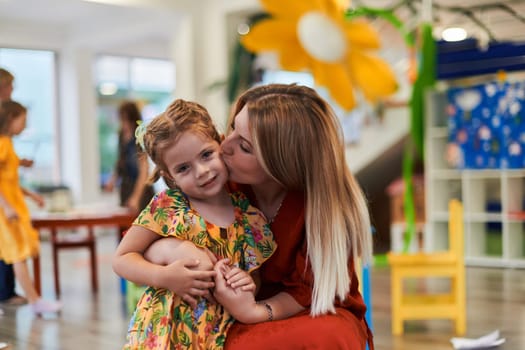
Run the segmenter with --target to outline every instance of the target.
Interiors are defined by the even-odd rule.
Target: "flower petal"
[[[328,15],[333,18],[338,19],[338,18],[342,18],[344,14],[344,11],[348,9],[350,6],[350,1],[348,0],[325,0],[324,8]]]
[[[323,8],[322,4],[323,0],[307,0],[309,1],[301,0],[260,0],[261,3],[265,10],[272,15],[277,18],[290,19],[296,19],[306,12],[320,10]]]
[[[330,95],[337,104],[345,110],[351,110],[355,105],[355,99],[351,79],[343,64],[327,64],[316,61],[314,67],[315,67],[313,73],[316,84],[326,87]]]
[[[353,20],[351,21],[346,21],[344,24],[344,31],[348,40],[349,40],[351,44],[360,48],[375,49],[380,47],[380,42],[378,34],[374,28],[369,24],[362,20]]]
[[[295,23],[294,21],[279,20],[271,19],[266,19],[259,22],[252,27],[249,33],[241,37],[240,40],[243,46],[249,51],[256,52],[280,49],[284,44],[284,43],[296,40]]]
[[[397,90],[398,86],[395,76],[388,64],[383,60],[370,54],[366,54],[357,50],[352,50],[348,56],[348,63],[352,79],[368,100],[374,101],[381,97],[385,97],[393,93]]]
[[[285,43],[281,48],[280,53],[280,63],[281,67],[285,70],[294,71],[302,71],[310,67],[311,58],[305,51],[302,47],[297,39]]]

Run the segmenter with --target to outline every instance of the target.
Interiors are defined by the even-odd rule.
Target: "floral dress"
[[[38,255],[40,249],[38,232],[32,227],[31,222],[30,213],[25,201],[24,195],[20,186],[18,173],[19,159],[15,152],[11,138],[6,136],[0,136],[0,193],[3,197],[16,212],[18,216],[16,220],[8,220],[1,206],[0,209],[0,259],[9,264],[19,262]]]
[[[273,236],[262,214],[250,204],[247,198],[239,192],[229,194],[235,210],[235,220],[221,236],[221,228],[205,221],[189,204],[183,193],[175,188],[158,193],[133,223],[153,231],[164,237],[173,237],[191,241],[198,247],[206,247],[220,259],[227,258],[236,266],[246,271],[253,271],[272,255],[276,248]],[[166,289],[149,287],[142,296],[131,319],[128,331],[126,349],[222,349],[226,338],[226,332],[235,320],[221,305],[208,302],[205,298],[199,298],[197,307],[193,309],[176,294]]]

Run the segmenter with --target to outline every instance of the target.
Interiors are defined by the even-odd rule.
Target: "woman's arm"
[[[127,232],[118,246],[113,258],[112,265],[115,272],[122,277],[137,284],[159,287],[168,289],[179,295],[192,306],[196,302],[195,298],[201,296],[205,296],[209,293],[208,289],[213,287],[214,283],[211,280],[216,273],[211,270],[205,270],[205,267],[195,258],[182,258],[164,266],[152,263],[145,259],[144,255],[146,251],[151,245],[162,237],[152,231],[137,225],[133,225]]]
[[[250,324],[283,319],[290,317],[300,312],[305,309],[288,293],[282,292],[268,299],[256,302],[252,292],[232,288],[228,286],[222,272],[221,264],[222,260],[215,265],[215,270],[217,274],[215,281],[216,285],[214,292],[214,296],[218,302],[222,304],[233,317],[240,322]]]
[[[129,198],[125,204],[132,211],[137,213],[140,209],[140,201],[145,187],[146,187],[148,175],[148,161],[146,155],[137,154],[138,172],[138,178],[136,179],[132,193]]]

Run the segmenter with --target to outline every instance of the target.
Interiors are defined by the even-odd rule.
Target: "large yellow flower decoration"
[[[397,88],[397,83],[391,69],[384,61],[369,52],[380,47],[378,36],[371,26],[362,20],[346,20],[343,15],[348,2],[343,0],[259,0],[271,17],[260,21],[251,28],[250,32],[241,38],[241,42],[246,49],[252,52],[277,51],[282,68],[291,71],[299,71],[310,70],[317,85],[325,87],[336,102],[345,110],[349,110],[355,106],[354,89],[359,89],[367,100],[375,101],[379,98],[392,94]]]

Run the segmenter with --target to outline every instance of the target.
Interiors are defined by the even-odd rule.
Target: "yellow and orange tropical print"
[[[221,234],[221,228],[208,222],[193,209],[184,194],[177,189],[168,189],[157,194],[135,220],[134,224],[144,227],[164,237],[172,237],[193,242],[198,247],[209,249],[218,259],[229,258],[233,265],[249,272],[257,269],[272,255],[276,248],[273,236],[262,213],[250,204],[246,196],[239,192],[229,194],[235,210],[235,220],[226,230],[226,235]],[[210,302],[204,298],[199,299],[197,307],[193,309],[179,296],[171,291],[162,288],[148,287],[138,302],[128,328],[127,341],[123,349],[158,350],[184,349],[189,350],[222,350],[228,330],[235,320],[221,305]]]

